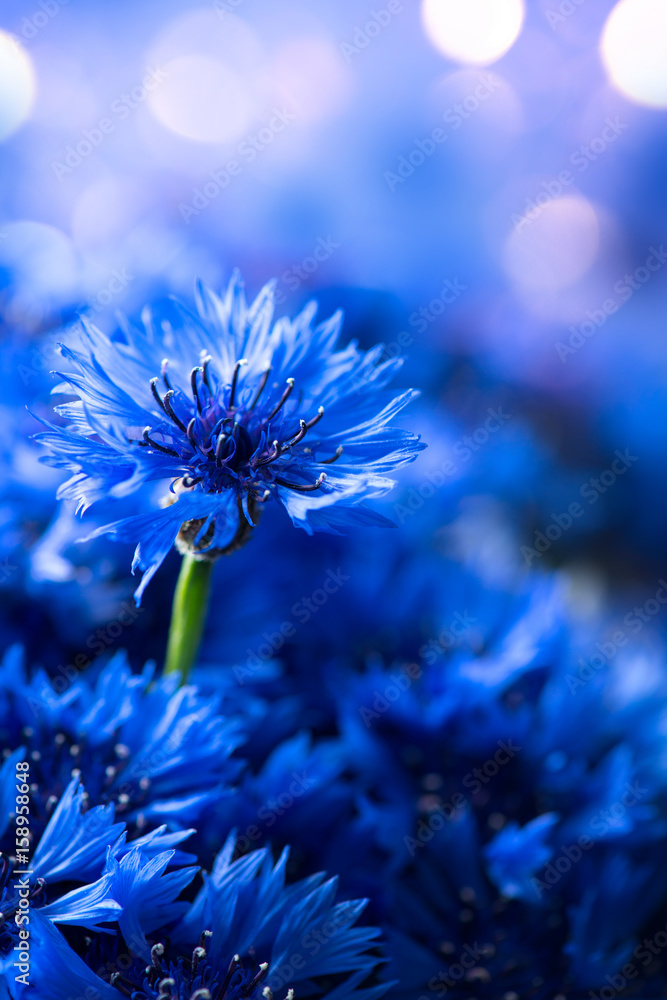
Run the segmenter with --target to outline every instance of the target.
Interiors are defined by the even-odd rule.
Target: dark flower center
[[[269,988],[263,985],[269,970],[268,963],[261,963],[257,968],[246,969],[239,955],[234,955],[223,974],[212,967],[207,954],[207,946],[211,935],[211,931],[204,931],[189,960],[182,957],[175,961],[169,961],[164,944],[158,943],[151,948],[151,963],[147,967],[127,970],[127,974],[113,971],[109,982],[124,996],[133,1000],[254,1000],[261,995],[268,1000],[272,1000],[273,994]],[[293,992],[289,989],[288,998],[293,997]]]
[[[225,489],[234,488],[248,494],[254,502],[261,503],[270,498],[270,487],[277,485],[300,492],[313,492],[321,488],[327,476],[322,472],[314,482],[295,482],[293,478],[283,478],[281,472],[303,476],[303,469],[293,469],[297,459],[306,466],[312,462],[314,453],[323,443],[311,437],[306,445],[301,444],[325,414],[321,405],[315,415],[307,420],[296,418],[301,398],[294,399],[295,379],[289,378],[282,393],[272,406],[264,405],[271,369],[265,371],[254,386],[239,387],[239,374],[247,362],[244,358],[235,363],[231,384],[223,384],[215,376],[208,356],[203,356],[201,365],[194,367],[190,374],[191,396],[172,386],[168,371],[168,359],[162,362],[161,375],[150,380],[151,391],[163,415],[159,422],[142,430],[140,438],[129,437],[136,445],[183,461],[188,470],[182,478],[182,486],[187,489],[200,483],[206,492],[218,493]],[[343,449],[339,446],[333,454],[316,460],[321,464],[330,464],[339,458]],[[166,391],[161,395],[160,377]]]

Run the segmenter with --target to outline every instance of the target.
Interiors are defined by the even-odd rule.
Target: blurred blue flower
[[[80,349],[60,348],[75,370],[59,373],[64,381],[56,391],[76,394],[79,400],[58,406],[56,411],[70,422],[66,429],[54,427],[38,437],[52,453],[47,462],[74,472],[58,495],[76,500],[80,510],[108,496],[123,497],[157,480],[171,481],[172,501],[151,507],[152,491],[146,489],[149,511],[97,529],[138,543],[133,564],[145,570],[138,598],[179,534],[183,548],[199,553],[230,550],[242,543],[255,523],[259,505],[270,499],[278,501],[298,527],[335,532],[349,524],[387,524],[387,519],[366,507],[365,500],[385,494],[394,484],[385,474],[414,459],[422,446],[414,434],[388,426],[397,413],[417,394],[411,390],[397,396],[386,386],[401,364],[400,358],[381,362],[382,345],[362,355],[354,344],[336,352],[342,313],[313,328],[316,305],[312,303],[293,321],[282,319],[273,324],[273,282],[249,306],[237,273],[222,300],[201,284],[197,287],[197,315],[177,302],[145,315],[142,328],[127,326],[111,340],[84,319]]]
[[[639,996],[652,997],[661,976],[660,961],[641,963],[635,950],[662,928],[667,880],[661,858],[667,836],[667,822],[662,720],[667,699],[665,680],[651,655],[631,650],[574,692],[569,684],[584,638],[570,630],[557,587],[537,586],[514,621],[506,608],[504,625],[475,656],[463,647],[421,664],[418,676],[379,667],[339,688],[343,727],[357,794],[366,804],[350,828],[337,833],[341,861],[362,843],[365,862],[364,890],[372,898],[372,918],[385,929],[393,961],[388,971],[402,983],[392,994],[406,1000],[425,988],[450,990],[456,995],[497,996],[506,991],[541,998],[587,996],[587,990],[608,986],[626,962],[634,962]],[[473,963],[465,950],[480,944]]]
[[[43,878],[49,883],[68,880],[89,881],[97,876],[104,864],[109,847],[118,851],[122,845],[122,835],[125,831],[125,823],[115,821],[115,811],[113,805],[84,808],[85,793],[78,776],[74,776],[71,780],[57,804],[35,848],[31,866],[35,876]]]
[[[219,803],[207,839],[209,850],[212,843],[211,833],[219,835],[219,830],[237,829],[236,852],[242,855],[262,840],[295,845],[289,874],[308,872],[321,865],[327,856],[326,846],[331,830],[349,814],[350,790],[344,781],[339,780],[347,764],[347,750],[341,739],[315,740],[305,731],[281,740],[278,736],[277,744],[255,775],[249,768],[240,781],[237,794]],[[263,729],[269,727],[272,710],[270,706]]]
[[[351,622],[348,642],[305,632],[277,651],[283,670],[242,672],[237,700],[261,692],[267,704],[256,725],[272,747],[254,737],[253,772],[244,776],[239,797],[220,804],[240,830],[235,849],[241,853],[263,842],[292,845],[293,871],[338,870],[345,893],[369,897],[369,920],[381,927],[390,945],[386,978],[400,981],[389,993],[398,1000],[435,996],[494,998],[509,993],[549,1000],[558,995],[587,1000],[589,990],[605,987],[628,960],[637,965],[638,996],[651,1000],[663,973],[658,960],[645,967],[635,950],[662,928],[667,883],[661,858],[667,841],[667,784],[664,771],[664,717],[667,689],[657,637],[646,634],[618,652],[613,662],[573,687],[572,679],[611,622],[594,618],[573,621],[566,602],[566,577],[531,576],[505,587],[481,582],[471,570],[440,559],[440,570],[420,552],[386,572],[384,593],[373,588],[374,572],[354,574],[348,553],[337,619]],[[398,640],[383,644],[383,626],[403,620],[402,592],[409,607],[413,594],[423,594],[422,617],[413,613]],[[373,596],[364,631],[351,607],[365,587]],[[227,694],[233,682],[227,674],[219,682]],[[197,673],[215,685],[213,670]],[[315,735],[302,733],[306,718]]]
[[[153,665],[148,664],[140,674],[133,674],[123,653],[84,674],[72,667],[69,675],[51,679],[41,670],[28,671],[20,647],[9,650],[0,665],[0,735],[7,749],[23,748],[31,764],[43,806],[43,815],[48,815],[73,774],[82,776],[90,806],[112,805],[133,831],[145,829],[150,822],[167,823],[172,830],[181,830],[194,823],[219,800],[231,794],[243,764],[231,755],[243,740],[242,718],[228,719],[221,712],[219,695],[202,696],[194,685],[179,688],[175,678],[155,678]],[[36,816],[33,822],[35,834],[39,820]]]
[[[0,406],[0,460],[3,470],[0,485],[0,588],[6,596],[28,577],[27,557],[57,508],[53,495],[60,483],[62,474],[52,470],[42,477],[33,450],[28,445],[28,436],[38,426],[25,408],[29,404],[36,408],[40,394],[49,391],[43,369],[54,362],[47,341],[33,342],[13,331],[3,333],[3,366],[7,376],[3,380],[3,394]],[[33,368],[35,354],[42,362],[40,371]],[[44,353],[40,354],[37,344]]]

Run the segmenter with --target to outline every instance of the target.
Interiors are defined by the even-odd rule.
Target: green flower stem
[[[180,673],[181,683],[186,682],[198,652],[205,624],[209,600],[211,575],[214,561],[196,559],[189,555],[184,555],[174,595],[165,666],[165,674]]]

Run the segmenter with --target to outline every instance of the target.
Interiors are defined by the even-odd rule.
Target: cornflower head
[[[198,869],[180,867],[187,856],[173,848],[193,831],[167,832],[163,825],[128,844],[125,823],[116,821],[114,805],[87,807],[87,793],[75,775],[53,807],[49,801],[50,815],[45,823],[39,792],[32,780],[32,760],[26,760],[24,747],[6,757],[0,771],[0,803],[3,807],[0,825],[0,996],[16,1000],[32,993],[35,949],[41,950],[47,941],[60,943],[62,951],[67,945],[54,925],[66,926],[75,937],[86,932],[112,933],[107,924],[117,922],[121,933],[139,952],[148,950],[144,934],[157,925],[171,924],[182,915],[185,905],[175,901],[181,892],[191,881]],[[71,992],[80,959],[71,951],[72,962],[61,964],[52,956],[46,957],[46,971],[62,999],[79,995]],[[29,826],[18,823],[27,816],[37,821]],[[69,977],[69,988],[60,990]]]
[[[337,350],[342,313],[314,326],[316,303],[309,304],[295,319],[274,320],[273,282],[266,285],[252,304],[247,303],[240,276],[235,273],[223,297],[198,284],[195,313],[177,301],[144,312],[141,326],[126,324],[110,338],[84,319],[78,347],[60,346],[69,368],[57,373],[63,381],[53,390],[78,396],[55,409],[69,423],[38,435],[51,454],[45,461],[73,473],[58,495],[75,502],[81,512],[98,500],[139,493],[140,511],[97,530],[137,544],[133,566],[144,571],[137,600],[175,542],[182,552],[204,561],[237,550],[251,535],[263,503],[276,501],[303,530],[337,532],[348,526],[392,523],[365,505],[367,500],[384,495],[394,484],[386,475],[414,458],[424,446],[413,433],[390,426],[394,417],[417,393],[411,390],[397,394],[387,386],[403,359],[383,360],[382,344],[364,353],[354,343]],[[149,484],[162,482],[161,500]]]
[[[378,929],[356,925],[364,909],[366,900],[337,901],[337,881],[320,874],[286,885],[287,850],[275,864],[266,848],[232,863],[235,837],[233,833],[216,859],[211,872],[202,874],[203,885],[189,905],[173,899],[192,877],[192,869],[163,874],[170,852],[147,860],[140,848],[129,852],[120,861],[111,856],[103,876],[110,881],[110,894],[120,913],[104,915],[117,922],[120,933],[96,933],[96,927],[73,948],[49,920],[35,918],[32,934],[39,951],[32,969],[34,984],[42,1000],[65,1000],[75,996],[122,1000],[275,1000],[324,996],[335,1000],[381,1000],[389,986],[377,982],[377,971],[382,962]]]

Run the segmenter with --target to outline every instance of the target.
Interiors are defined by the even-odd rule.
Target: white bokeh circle
[[[29,55],[16,39],[5,31],[0,30],[0,140],[4,139],[16,131],[28,116],[32,108],[36,93],[36,79],[32,61]]]
[[[522,29],[525,13],[524,0],[422,0],[422,22],[427,35],[436,48],[449,58],[464,63],[487,65],[496,61],[514,44]]]
[[[229,142],[242,136],[249,126],[252,118],[252,106],[243,82],[233,70],[223,63],[204,54],[197,53],[178,57],[165,65],[166,80],[149,95],[149,107],[156,118],[167,128],[189,139],[209,143]]]
[[[600,45],[601,56],[612,83],[619,91],[634,102],[656,108],[667,108],[667,0],[620,0],[613,9],[605,24]]]
[[[598,217],[592,204],[581,195],[574,194],[547,200],[514,226],[505,243],[503,254],[504,269],[517,287],[527,291],[555,292],[574,284],[587,272],[597,257],[600,242]]]

